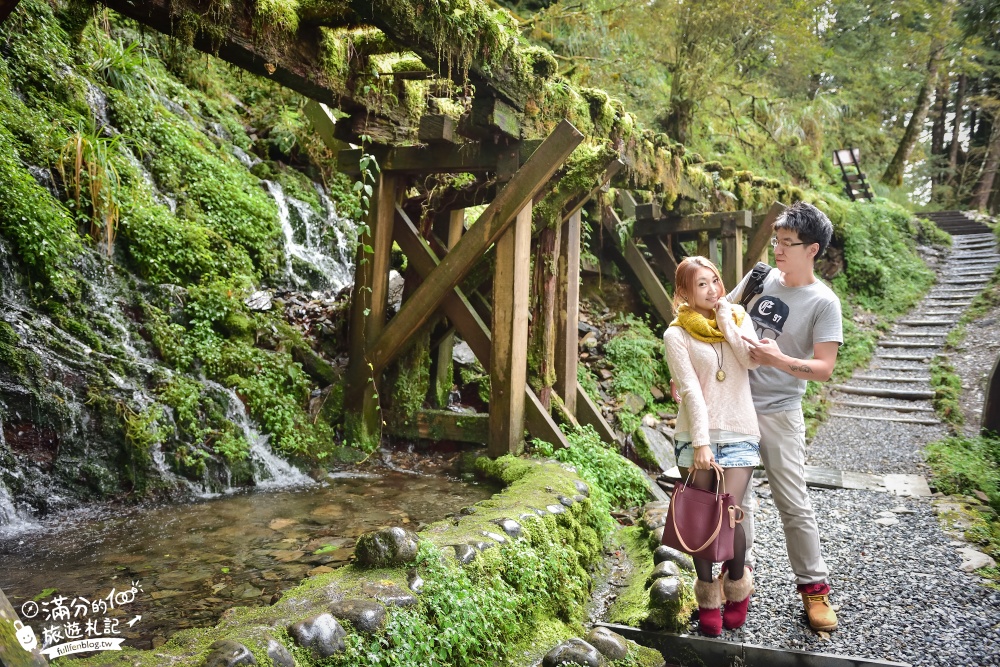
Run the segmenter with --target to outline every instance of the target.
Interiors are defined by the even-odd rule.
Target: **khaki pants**
[[[788,557],[798,585],[824,581],[828,578],[828,570],[821,554],[818,527],[805,484],[805,426],[801,407],[793,410],[763,415],[758,413],[758,422],[761,433],[760,452],[774,502],[782,521]],[[749,484],[742,506],[747,510],[743,525],[747,541],[747,562],[753,563],[752,551],[754,535],[753,511],[755,504],[753,485]]]

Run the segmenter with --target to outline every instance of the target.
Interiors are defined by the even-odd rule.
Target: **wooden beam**
[[[383,330],[388,302],[388,278],[391,254],[397,177],[383,172],[377,176],[368,221],[370,233],[361,235],[351,298],[349,345],[350,355],[346,379],[345,410],[348,414],[347,424],[348,438],[369,451],[378,444],[381,423],[377,395],[377,382],[382,370],[374,370],[369,366],[371,344]],[[367,245],[373,250],[370,254],[364,252]]]
[[[437,348],[437,355],[436,372],[434,380],[434,396],[439,406],[444,407],[447,403],[447,399],[454,381],[454,372],[452,359],[454,344],[454,333],[447,333],[443,338]],[[464,230],[465,209],[451,211],[447,237],[447,246],[450,250],[456,245]]]
[[[982,415],[981,429],[984,435],[988,432],[992,432],[995,435],[1000,435],[1000,356],[998,356],[987,382]]]
[[[431,144],[437,143],[454,144],[459,142],[459,138],[457,135],[457,123],[455,119],[443,114],[426,114],[420,118],[418,133],[418,138],[421,142]]]
[[[648,220],[637,220],[633,228],[633,234],[637,236],[677,234],[706,231],[711,232],[717,232],[721,229],[723,221],[732,220],[738,225],[750,228],[750,220],[743,210],[733,212],[711,213],[683,216],[679,217],[673,216]]]
[[[394,421],[391,425],[392,435],[407,438],[440,441],[444,440],[483,444],[487,443],[489,431],[489,416],[485,413],[457,413],[450,410],[421,410],[405,419]]]
[[[417,146],[371,147],[368,151],[375,156],[382,170],[417,174],[496,171],[500,162],[511,155],[522,165],[543,145],[540,140],[529,140],[516,143],[509,147],[482,142],[472,142],[458,145],[440,144]],[[346,173],[356,175],[359,171],[358,165],[362,149],[352,149],[338,154],[337,170]]]
[[[337,151],[349,149],[349,145],[337,138],[335,134],[336,120],[327,105],[310,99],[303,109],[313,128],[325,145],[332,150]]]
[[[762,255],[768,251],[770,239],[773,234],[773,225],[787,207],[779,202],[774,202],[760,222],[754,226],[747,241],[744,261],[745,265],[751,266],[758,261],[767,261],[767,257]]]
[[[624,162],[619,159],[613,159],[609,164],[593,188],[588,192],[575,199],[571,200],[564,208],[561,224],[565,224],[569,219],[573,215],[580,211],[587,202],[599,191],[605,188],[614,176],[625,166]]]
[[[0,0],[0,24],[2,24],[19,4],[19,0]]]
[[[662,210],[658,201],[657,202],[641,203],[635,204],[634,213],[637,222],[641,220],[645,222],[659,220],[662,216]]]
[[[576,392],[577,400],[576,418],[581,425],[589,425],[593,427],[603,441],[609,444],[619,444],[614,431],[601,412],[600,408],[578,383]]]
[[[744,214],[744,219],[741,224],[733,219],[723,220],[721,233],[722,251],[722,273],[723,283],[734,288],[743,276],[743,228],[751,227],[751,214],[749,210],[739,212]]]
[[[619,248],[616,242],[614,246],[617,251],[620,266],[632,280],[635,287],[645,293],[649,299],[654,313],[665,326],[673,319],[671,300],[658,277],[650,266],[641,252],[631,240],[627,240],[623,246]],[[603,221],[606,231],[617,241],[617,227],[620,223],[616,212],[607,205],[604,209]]]
[[[465,136],[475,139],[489,140],[493,141],[504,138],[516,140],[520,139],[521,129],[517,111],[512,107],[501,100],[486,93],[473,96],[471,111],[468,115],[463,117],[459,125],[459,131]]]
[[[568,121],[563,120],[498,195],[435,270],[417,290],[413,297],[405,304],[374,343],[370,357],[376,372],[380,371],[400,353],[411,334],[422,326],[437,308],[448,293],[459,283],[489,246],[497,242],[509,227],[517,213],[540,191],[562,163],[584,138]]]
[[[459,288],[455,287],[442,302],[441,309],[458,332],[470,347],[484,368],[490,368],[492,347],[490,330]],[[397,208],[395,223],[395,238],[410,264],[422,278],[431,275],[440,261],[401,208]],[[526,421],[529,434],[561,448],[569,447],[569,443],[549,413],[541,408],[541,404],[531,388],[524,383]]]
[[[562,232],[562,240],[558,268],[558,309],[555,362],[556,377],[555,388],[557,394],[565,397],[564,406],[567,413],[575,417],[576,411],[576,392],[579,355],[578,331],[579,317],[580,251],[582,220],[581,212],[577,211],[569,217]]]
[[[665,281],[672,284],[675,278],[678,263],[666,242],[662,237],[654,236],[647,236],[642,238],[653,259],[654,263],[659,270]]]
[[[628,190],[622,189],[617,189],[619,207],[622,209],[622,216],[624,220],[631,217],[636,217],[636,213],[637,203],[634,197]]]
[[[522,389],[526,381],[531,250],[531,205],[529,201],[518,214],[515,221],[496,242],[496,266],[493,283],[493,308],[492,351],[490,367],[490,433],[488,453],[495,457],[510,453],[515,454],[523,450],[525,396]]]

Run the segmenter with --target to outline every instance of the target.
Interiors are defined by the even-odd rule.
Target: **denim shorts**
[[[709,444],[716,463],[723,468],[748,467],[757,467],[761,462],[759,451],[759,444],[751,441],[739,441],[741,442],[718,443]],[[675,445],[675,453],[676,463],[679,467],[690,468],[693,464],[694,447],[691,442],[678,441]]]

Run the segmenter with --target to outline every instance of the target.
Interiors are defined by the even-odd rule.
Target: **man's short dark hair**
[[[788,208],[775,224],[775,230],[783,229],[797,233],[799,240],[807,244],[818,243],[820,247],[816,257],[820,257],[829,245],[833,234],[833,227],[831,222],[825,214],[813,205],[803,202],[797,202]]]

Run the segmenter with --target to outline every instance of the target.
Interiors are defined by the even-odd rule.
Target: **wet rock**
[[[683,591],[681,581],[675,577],[662,577],[654,581],[650,589],[650,598],[653,602],[662,604],[675,602],[679,600]]]
[[[476,548],[468,544],[458,544],[453,546],[455,553],[455,557],[458,562],[463,565],[467,564],[474,560],[477,554]]]
[[[665,561],[670,561],[675,563],[681,568],[688,571],[694,571],[694,567],[693,560],[691,556],[666,545],[661,545],[654,551],[653,558],[655,564],[659,564]]]
[[[386,611],[384,606],[376,601],[351,599],[337,602],[330,605],[329,610],[337,619],[349,621],[356,630],[365,633],[371,633],[377,630],[385,622]]]
[[[559,502],[567,507],[571,507],[576,502],[571,498],[560,495],[558,498]]]
[[[584,667],[600,667],[605,662],[602,656],[594,646],[579,638],[572,638],[559,644],[545,655],[542,662],[543,667],[557,667],[562,665],[573,664],[580,665]]]
[[[581,480],[574,480],[574,484],[579,493],[587,497],[591,496],[589,487],[586,483]]]
[[[410,606],[417,603],[417,598],[410,592],[390,582],[365,582],[362,586],[362,593],[369,596],[386,605],[397,607]]]
[[[496,545],[492,542],[478,541],[471,544],[479,551],[484,551],[488,549],[492,548]]]
[[[552,514],[561,514],[566,512],[566,508],[562,505],[549,505],[545,507],[547,511]]]
[[[643,398],[635,394],[627,394],[624,399],[624,407],[634,414],[638,414],[644,409],[646,404]]]
[[[467,366],[474,364],[476,361],[476,356],[466,341],[459,341],[454,344],[452,354],[454,363]]]
[[[576,502],[583,502],[585,499],[586,501],[586,497],[581,494],[577,494],[571,497]]]
[[[209,647],[210,652],[204,663],[204,667],[235,667],[241,665],[257,665],[256,659],[246,646],[233,640],[220,640],[215,642]]]
[[[271,310],[272,304],[272,297],[270,293],[266,291],[256,291],[245,300],[245,303],[250,310],[261,312]]]
[[[641,428],[643,436],[652,454],[661,470],[668,470],[676,465],[676,461],[674,451],[674,443],[662,432],[658,429],[643,425]]]
[[[659,527],[652,531],[651,538],[658,544],[662,542],[663,533],[664,531],[664,527]]]
[[[411,591],[418,594],[422,591],[424,582],[417,571],[414,569],[408,573],[408,586]]]
[[[273,639],[268,639],[267,653],[273,663],[274,667],[295,667],[295,661],[289,650],[281,643]]]
[[[486,537],[495,541],[499,543],[505,543],[508,539],[503,535],[497,533],[489,531],[484,531],[482,534]]]
[[[294,624],[288,627],[289,635],[302,647],[311,649],[319,658],[326,658],[345,649],[344,638],[346,633],[335,618],[329,612]]]
[[[513,520],[509,519],[499,519],[493,522],[501,527],[504,532],[510,537],[516,539],[521,535],[522,530],[520,524]]]
[[[649,576],[648,581],[652,581],[664,577],[677,577],[680,573],[680,569],[676,562],[667,560],[657,564],[652,572]]]
[[[604,627],[599,626],[592,629],[585,639],[585,641],[597,649],[603,656],[609,660],[621,660],[627,657],[628,651],[626,639],[620,635]]]
[[[355,550],[355,554],[359,567],[391,567],[404,565],[414,560],[417,554],[418,538],[414,533],[400,527],[392,527],[373,532],[367,533],[358,538]]]

